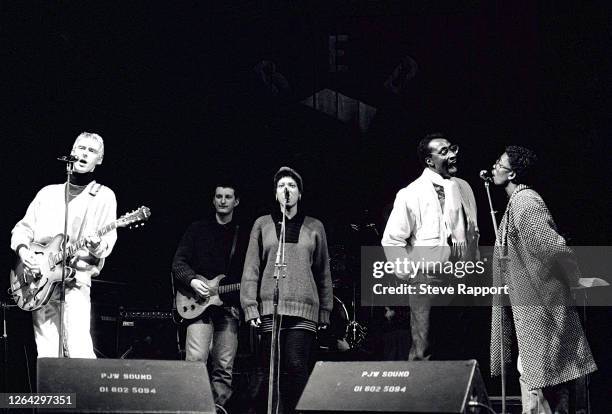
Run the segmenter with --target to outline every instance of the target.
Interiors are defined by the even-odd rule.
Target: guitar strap
[[[102,184],[96,183],[94,180],[93,183],[89,191],[89,194],[93,197],[95,197],[102,186]]]
[[[232,244],[231,250],[228,259],[227,268],[227,272],[229,272],[233,256],[234,256],[236,247],[239,229],[239,225],[237,224],[235,228]]]
[[[230,253],[228,260],[227,266],[226,273],[229,273],[230,268],[231,264],[236,248],[239,230],[239,224],[237,224],[235,228],[234,233],[231,250]],[[230,306],[228,310],[233,317],[239,320],[240,320],[240,310],[233,306]]]
[[[88,193],[92,197],[88,199],[87,205],[82,217],[83,217],[76,239],[76,240],[80,240],[83,234],[84,229],[88,219],[88,211],[93,199],[101,189],[102,185],[93,181],[89,185],[89,189]],[[92,258],[90,263],[88,264],[97,265],[101,259],[95,258],[94,259],[92,255],[88,255]]]
[[[89,186],[89,192],[88,190],[89,196],[90,194],[92,198],[88,200],[87,206],[84,213],[83,214],[83,218],[79,231],[77,235],[77,240],[79,240],[82,235],[83,231],[84,228],[88,218],[87,214],[92,200],[97,194],[102,186],[101,184],[97,183],[94,181],[91,182]]]

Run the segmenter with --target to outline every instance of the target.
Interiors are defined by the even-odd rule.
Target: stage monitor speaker
[[[191,413],[214,414],[215,410],[208,375],[205,364],[195,362],[142,360],[58,358],[42,358],[38,360],[37,381],[37,392],[42,394],[55,393],[70,394],[74,396],[75,407],[60,412],[157,413]],[[47,411],[57,413],[58,407]]]
[[[489,401],[476,360],[462,361],[394,361],[374,362],[370,361],[358,362],[317,362],[297,406],[298,413],[439,413],[471,413],[486,412],[484,408],[470,407],[476,403],[489,406]]]

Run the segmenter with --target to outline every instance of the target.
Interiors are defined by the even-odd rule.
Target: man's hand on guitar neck
[[[97,257],[101,256],[106,249],[107,245],[101,237],[97,235],[91,235],[86,237],[85,238],[85,244],[87,248],[91,254]]]
[[[195,278],[191,280],[190,284],[191,288],[195,291],[195,293],[205,299],[209,297],[210,295],[210,290],[207,284],[203,281],[197,278]],[[202,276],[198,275],[196,276],[200,277]]]
[[[18,249],[18,254],[20,258],[26,269],[33,273],[33,274],[37,274],[41,273],[39,261],[39,257],[31,250],[25,245]]]

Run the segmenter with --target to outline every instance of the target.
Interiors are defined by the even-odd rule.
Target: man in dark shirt
[[[240,282],[244,260],[244,238],[240,237],[242,231],[233,216],[234,209],[240,203],[235,185],[218,185],[215,190],[213,201],[215,212],[214,218],[206,219],[192,223],[185,233],[177,249],[173,262],[173,275],[180,283],[180,288],[205,299],[217,294],[212,280],[223,275],[221,284],[226,285]],[[220,296],[224,306],[209,306],[201,316],[191,321],[187,328],[186,339],[186,360],[207,362],[209,349],[212,354],[211,365],[211,382],[215,403],[220,406],[224,406],[232,394],[232,369],[238,345],[239,297],[237,293]]]

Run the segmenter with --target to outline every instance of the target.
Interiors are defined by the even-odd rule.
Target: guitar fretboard
[[[240,290],[240,283],[235,283],[233,284],[223,285],[218,288],[220,294],[228,293]]]
[[[78,250],[83,248],[85,245],[85,239],[81,239],[75,243],[68,246],[66,250],[67,256],[69,257],[75,254]],[[96,236],[100,237],[113,230],[117,228],[117,221],[114,221],[106,225],[96,231]],[[54,254],[50,255],[52,265],[62,262],[62,250]]]

